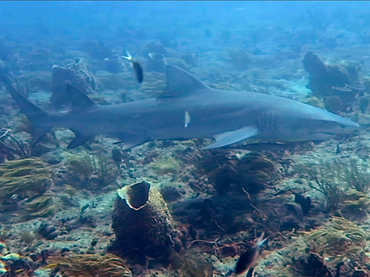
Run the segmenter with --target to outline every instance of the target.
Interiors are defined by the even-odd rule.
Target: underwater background
[[[0,276],[149,276],[193,276],[326,277],[370,277],[370,223],[368,213],[370,209],[370,65],[370,3],[365,1],[312,1],[245,1],[180,1],[49,1],[0,1]],[[40,108],[49,112],[67,112],[70,104],[64,85],[69,80],[98,104],[110,105],[158,97],[166,87],[165,64],[175,65],[191,73],[211,88],[253,92],[281,96],[321,108],[350,119],[362,125],[359,131],[321,142],[299,142],[288,144],[247,143],[226,149],[202,150],[212,140],[207,138],[182,141],[152,141],[127,150],[114,137],[97,136],[75,149],[66,149],[75,134],[69,129],[54,128],[36,144],[32,144],[33,126],[8,92],[14,89]],[[143,67],[145,81],[138,83],[130,62],[122,58],[127,52]]]

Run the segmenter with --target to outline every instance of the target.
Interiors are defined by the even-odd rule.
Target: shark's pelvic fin
[[[75,137],[69,144],[67,148],[70,149],[76,148],[77,147],[81,145],[93,137],[94,136],[86,136],[79,134],[81,133],[75,132]]]
[[[167,86],[163,93],[157,99],[162,99],[178,97],[185,97],[193,93],[197,93],[201,91],[211,90],[211,89],[195,77],[187,72],[178,67],[171,65],[167,65],[166,68],[167,74],[166,72],[167,80]]]
[[[72,108],[71,112],[76,113],[77,113],[84,110],[95,107],[97,104],[92,101],[87,95],[80,91],[80,90],[69,83],[66,83],[66,90],[71,103],[71,108]]]
[[[131,134],[121,133],[123,134],[118,134],[117,136],[120,140],[120,141],[113,144],[117,144],[124,143],[124,144],[121,148],[121,150],[127,150],[144,143],[150,140],[151,139],[147,137],[139,134]]]
[[[232,144],[239,142],[254,136],[258,134],[258,130],[257,128],[252,126],[248,126],[234,131],[227,132],[217,135],[214,136],[216,140],[216,142],[212,144],[206,146],[201,149],[211,149],[223,147]]]

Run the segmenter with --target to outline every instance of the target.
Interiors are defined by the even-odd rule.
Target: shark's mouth
[[[339,133],[331,132],[319,132],[319,134],[328,135],[334,136],[338,134]]]

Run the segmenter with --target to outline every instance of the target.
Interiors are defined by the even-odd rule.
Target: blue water
[[[251,29],[266,27],[281,27],[288,31],[303,27],[310,28],[316,22],[324,28],[333,25],[353,31],[357,31],[368,26],[369,22],[366,12],[369,6],[369,2],[363,1],[356,2],[334,1],[321,2],[315,1],[310,2],[300,1],[250,1],[246,2],[234,1],[207,1],[203,2],[195,1],[167,1],[163,2],[153,1],[128,1],[124,2],[116,1],[24,1],[18,2],[2,1],[0,5],[1,11],[1,24],[0,29],[2,36],[20,39],[35,40],[50,39],[54,37],[69,39],[83,38],[88,39],[104,39],[115,41],[120,39],[117,33],[121,28],[133,29],[142,28],[146,30],[146,36],[141,39],[154,39],[160,32],[171,36],[174,31],[181,38],[183,32],[190,35],[200,28],[206,26],[216,32],[222,29],[229,29],[232,33],[245,32],[246,38]],[[308,10],[312,13],[314,20],[308,15]]]
[[[47,217],[30,216],[23,206],[33,195],[19,193],[0,198],[0,235],[11,247],[9,251],[27,256],[50,247],[60,252],[64,247],[75,253],[91,251],[91,239],[100,239],[95,253],[104,253],[115,237],[111,227],[114,201],[117,189],[146,177],[167,194],[166,200],[175,219],[185,229],[194,224],[194,235],[184,232],[186,244],[209,256],[215,254],[202,244],[192,244],[195,238],[227,249],[225,256],[213,256],[213,265],[218,271],[214,276],[227,276],[240,253],[232,255],[233,242],[243,251],[263,232],[271,239],[280,238],[266,247],[272,252],[288,244],[292,234],[297,236],[296,229],[307,231],[322,225],[335,213],[329,213],[326,205],[328,201],[319,190],[308,185],[312,178],[294,170],[295,163],[303,162],[304,168],[319,167],[323,179],[326,175],[323,161],[354,157],[365,164],[363,173],[366,178],[369,166],[367,129],[369,125],[370,61],[370,2],[365,1],[92,1],[0,1],[0,60],[4,62],[9,74],[27,88],[22,92],[26,98],[48,112],[56,110],[64,112],[69,108],[62,75],[54,76],[53,66],[63,69],[76,67],[76,58],[82,58],[84,67],[77,70],[77,82],[83,80],[85,92],[100,104],[115,104],[160,96],[167,85],[164,67],[150,68],[148,53],[159,52],[165,55],[166,63],[176,65],[188,71],[210,87],[219,89],[258,92],[286,97],[325,109],[362,124],[363,142],[354,133],[318,144],[308,143],[263,157],[261,164],[273,170],[266,172],[253,169],[253,155],[250,164],[242,152],[206,152],[199,149],[211,141],[156,141],[142,144],[129,151],[118,151],[122,144],[114,144],[118,139],[112,136],[85,137],[88,142],[75,149],[66,149],[74,135],[71,130],[59,129],[52,135],[48,134],[33,150],[32,154],[41,158],[45,164],[57,173],[53,185],[41,193],[50,193],[55,199],[56,213]],[[0,81],[0,166],[8,160],[24,158],[32,152],[20,153],[12,148],[17,140],[25,142],[15,146],[31,148],[32,136],[28,125],[4,85]],[[115,55],[119,57],[127,51],[144,67],[144,83],[138,83],[128,61],[109,65],[105,59]],[[310,50],[331,74],[328,78],[310,75],[303,62]],[[173,270],[154,263],[151,269],[132,263],[134,276],[154,276],[156,270]],[[24,230],[34,232],[40,247],[26,249],[18,240]],[[294,194],[302,195],[314,212],[301,215],[298,208],[291,204]],[[84,156],[89,167],[87,177],[68,166],[73,157],[84,165]],[[57,235],[40,234],[39,226],[43,220],[57,229]],[[273,258],[257,276],[274,276],[280,269],[269,272],[270,264],[278,265]],[[294,211],[280,211],[286,202],[298,210],[300,222],[291,220]],[[187,110],[181,120],[182,127],[194,123]],[[100,172],[112,175],[103,187]],[[368,190],[364,207],[359,210],[370,212]],[[38,276],[48,276],[48,272],[41,268],[46,263],[35,266],[41,271]],[[238,183],[248,183],[250,187],[239,189]],[[268,180],[259,180],[276,173],[281,174]],[[213,217],[203,225],[201,216]],[[229,181],[227,189],[218,187]],[[90,107],[91,103],[87,101],[82,108]],[[4,235],[2,227],[7,228],[8,236]],[[266,182],[256,189],[254,184]],[[14,132],[16,140],[8,136]],[[343,191],[350,189],[343,185]],[[147,275],[139,275],[146,270]]]

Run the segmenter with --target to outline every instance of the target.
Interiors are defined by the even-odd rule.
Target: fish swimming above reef
[[[261,247],[266,240],[267,239],[263,239],[264,235],[264,231],[259,238],[257,240],[253,247],[249,248],[247,251],[240,255],[235,268],[235,273],[237,276],[246,272],[247,270],[252,268],[255,264],[257,262]]]
[[[131,55],[127,51],[127,56],[123,56],[121,57],[129,61],[130,61],[135,74],[135,76],[138,82],[141,83],[143,82],[143,79],[144,75],[142,65],[141,67],[140,63],[133,59]]]
[[[333,138],[340,133],[352,131],[359,128],[358,124],[350,120],[321,109],[293,100],[276,96],[251,92],[218,90],[210,88],[187,72],[175,66],[166,65],[167,87],[159,97],[143,100],[112,105],[99,105],[95,103],[86,95],[70,84],[66,84],[66,90],[70,99],[71,105],[71,112],[54,114],[45,112],[21,95],[7,80],[6,75],[1,76],[13,98],[30,120],[34,128],[33,140],[35,144],[52,128],[67,128],[75,132],[75,138],[69,143],[68,148],[74,148],[82,144],[96,135],[108,135],[117,137],[123,144],[123,149],[129,149],[149,141],[158,140],[185,140],[199,138],[215,138],[215,142],[202,149],[209,149],[225,147],[253,138],[269,141],[287,142],[294,141],[327,140]]]

